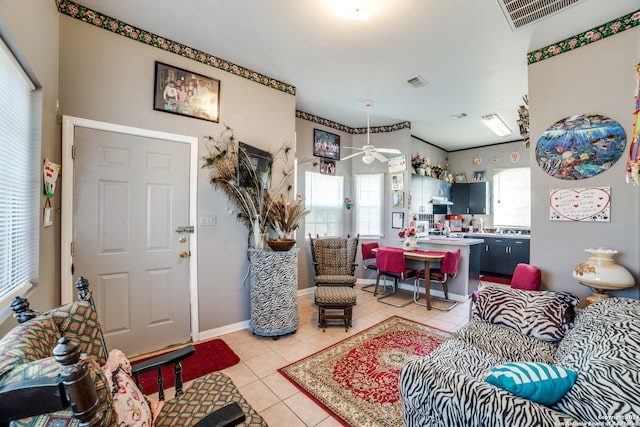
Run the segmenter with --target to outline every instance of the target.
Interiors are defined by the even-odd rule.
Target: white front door
[[[193,224],[190,197],[192,150],[198,150],[193,144],[148,136],[90,127],[76,126],[73,133],[72,254],[72,283],[81,275],[89,280],[108,349],[119,348],[130,356],[189,341],[192,337],[191,294],[190,280],[192,259],[193,233],[180,230]],[[67,174],[70,168],[63,164]]]

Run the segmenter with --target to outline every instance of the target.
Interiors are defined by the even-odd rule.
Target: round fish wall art
[[[557,122],[543,133],[538,140],[535,150],[536,158],[539,166],[549,175],[560,179],[571,180],[577,180],[593,177],[610,168],[623,155],[626,144],[626,138],[624,130],[618,122],[605,116],[594,114],[582,114],[568,117]]]

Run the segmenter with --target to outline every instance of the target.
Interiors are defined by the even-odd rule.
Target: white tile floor
[[[319,426],[325,427],[342,425],[319,406],[301,392],[280,374],[277,369],[303,358],[369,327],[391,316],[396,315],[448,331],[455,331],[468,322],[469,303],[460,304],[451,311],[429,310],[413,303],[403,308],[397,308],[378,302],[372,293],[361,291],[362,285],[356,285],[357,303],[353,311],[353,326],[347,333],[339,321],[334,321],[324,333],[318,326],[318,311],[313,302],[313,294],[299,296],[300,325],[295,334],[286,335],[276,340],[268,337],[254,336],[249,329],[219,336],[234,350],[241,360],[238,364],[222,371],[228,374],[247,400],[265,419],[271,427]]]

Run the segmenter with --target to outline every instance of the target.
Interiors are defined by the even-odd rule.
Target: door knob
[[[179,255],[182,258],[189,258],[190,256],[190,252],[185,251],[181,251]]]

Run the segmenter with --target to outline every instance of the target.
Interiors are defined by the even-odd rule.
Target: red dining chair
[[[396,307],[403,307],[411,303],[411,300],[400,304],[395,304],[389,301],[383,300],[397,292],[398,284],[400,280],[405,281],[418,275],[423,270],[407,269],[404,257],[404,252],[401,248],[383,247],[377,249],[376,256],[376,262],[378,270],[374,292],[375,297],[378,293],[379,282],[381,276],[389,277],[394,279],[394,286],[392,292],[379,298],[378,301]]]
[[[362,264],[363,272],[365,272],[368,270],[373,270],[377,271],[376,254],[372,251],[380,246],[378,242],[364,242],[361,244],[362,260],[363,260]],[[368,292],[374,292],[370,288],[375,286],[374,282],[373,284],[369,284],[362,287],[362,290]]]
[[[452,278],[456,277],[461,254],[460,248],[450,252],[446,252],[439,268],[430,269],[430,279],[428,285],[425,277],[425,287],[429,286],[431,290],[431,282],[441,284],[444,295],[444,299],[430,296],[431,292],[430,292],[426,304],[419,303],[419,280],[421,279],[420,274],[418,274],[414,283],[414,302],[419,305],[428,307],[427,309],[435,308],[440,310],[449,311],[457,305],[457,302],[449,300],[448,295],[448,290],[447,281]],[[431,299],[439,299],[451,303],[445,308],[438,307],[431,304]]]

